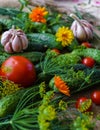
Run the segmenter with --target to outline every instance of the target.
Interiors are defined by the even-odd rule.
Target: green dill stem
[[[10,124],[10,121],[5,121],[7,122],[0,122],[0,126],[6,125]]]
[[[72,101],[68,101],[67,104],[75,103],[77,101],[74,100]]]
[[[20,11],[22,11],[24,7],[23,4],[22,6],[21,4]]]

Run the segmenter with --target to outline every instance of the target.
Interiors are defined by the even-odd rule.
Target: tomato
[[[75,106],[77,109],[80,109],[82,105],[82,112],[84,112],[91,111],[92,105],[91,99],[89,99],[85,97],[81,97],[77,99]],[[87,103],[85,102],[88,101]],[[83,106],[84,106],[84,107],[83,108]]]
[[[86,57],[82,59],[82,64],[86,65],[87,67],[91,67],[92,68],[95,64],[95,60],[93,58],[89,57]]]
[[[60,50],[59,50],[55,48],[53,48],[52,51],[57,52],[55,53],[60,54]]]
[[[0,76],[1,76],[8,79],[9,80],[13,81],[15,83],[19,84],[23,87],[27,87],[33,84],[36,79],[36,73],[34,65],[26,58],[22,56],[12,56],[10,57],[3,62],[1,66]]]
[[[92,100],[95,104],[100,105],[100,90],[96,90],[92,92],[91,97]]]
[[[92,48],[92,45],[88,42],[84,42],[80,45],[87,47],[85,48]]]

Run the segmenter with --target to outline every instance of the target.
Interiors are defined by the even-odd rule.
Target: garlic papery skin
[[[11,48],[11,43],[9,42],[5,44],[7,45],[4,46],[4,50],[8,53],[13,53],[12,46]]]
[[[12,53],[17,52],[15,53],[20,52],[21,52],[26,49],[27,49],[28,45],[28,40],[24,32],[20,29],[15,29],[13,28],[9,30],[4,32],[1,37],[1,43],[4,47],[4,50],[8,53]]]
[[[70,18],[71,16],[74,20],[70,28],[73,32],[74,36],[80,41],[85,41],[89,40],[93,38],[93,27],[88,21],[81,19],[79,19],[76,15],[72,14],[70,14]]]

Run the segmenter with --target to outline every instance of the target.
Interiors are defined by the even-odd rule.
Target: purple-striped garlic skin
[[[74,20],[75,19],[72,24],[70,28],[73,32],[74,36],[80,41],[85,41],[89,40],[93,38],[93,26],[86,20],[80,19],[73,14],[71,14],[71,16]]]
[[[11,29],[9,30],[4,32],[1,37],[1,43],[4,47],[4,50],[8,53],[12,53],[17,52],[15,53],[20,52],[21,52],[26,49],[27,49],[28,45],[28,40],[25,34],[22,30],[18,29],[17,30],[15,29]]]

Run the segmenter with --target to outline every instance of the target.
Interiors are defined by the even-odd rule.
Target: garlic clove
[[[77,21],[75,20],[72,24],[71,29],[74,33],[77,31]]]
[[[7,31],[3,33],[1,37],[1,43],[4,47],[5,45],[9,40],[12,36],[10,32],[8,31]]]
[[[90,23],[85,20],[81,20],[82,24],[89,28],[89,30],[90,28],[92,32],[93,31],[93,27]]]
[[[93,38],[93,34],[91,30],[87,28],[84,27],[85,33],[86,31],[87,39],[91,39],[90,38],[92,39]]]
[[[28,40],[26,36],[24,35],[20,35],[20,39],[22,44],[22,49],[25,50],[28,46]]]
[[[5,52],[9,53],[13,53],[12,46],[11,48],[11,43],[9,42],[7,43],[6,44],[4,47]]]
[[[12,48],[14,52],[21,52],[22,48],[21,42],[18,36],[16,35],[12,42]]]
[[[81,25],[77,23],[77,31],[74,33],[76,38],[80,38],[80,41],[84,41],[82,40],[86,39],[86,34],[84,28],[81,26],[79,26]]]

